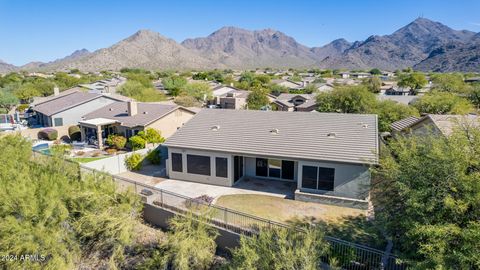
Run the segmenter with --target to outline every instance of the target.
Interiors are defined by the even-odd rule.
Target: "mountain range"
[[[311,48],[301,44],[291,37],[277,30],[269,29],[252,31],[234,27],[224,27],[205,37],[187,39],[180,43],[149,30],[141,30],[129,37],[109,47],[90,52],[85,49],[79,50],[64,58],[46,63],[34,62],[18,67],[0,61],[0,72],[7,72],[15,70],[61,70],[75,68],[85,71],[116,70],[126,67],[136,67],[150,69],[205,69],[222,68],[245,69],[268,67],[279,68],[297,68],[308,67],[358,69],[378,68],[391,71],[407,67],[425,71],[449,72],[454,71],[480,71],[480,33],[463,30],[454,30],[440,23],[423,18],[418,18],[412,22],[389,35],[373,35],[362,41],[350,42],[344,39],[337,39],[324,46]]]

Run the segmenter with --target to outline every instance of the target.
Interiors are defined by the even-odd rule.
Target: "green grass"
[[[72,158],[72,160],[77,162],[80,163],[86,163],[98,160],[105,158],[107,157],[79,157],[77,158]]]

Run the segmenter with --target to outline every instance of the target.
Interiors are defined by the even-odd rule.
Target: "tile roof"
[[[177,105],[167,105],[155,103],[145,103],[137,102],[137,114],[130,116],[128,114],[128,102],[115,102],[90,113],[83,116],[85,120],[97,118],[105,118],[119,121],[122,125],[128,127],[145,126],[159,119],[173,111],[180,108],[185,109]]]
[[[364,114],[311,113],[303,112],[265,111],[204,109],[196,115],[165,142],[165,146],[174,147],[208,150],[249,155],[268,156],[312,160],[317,160],[363,164],[374,164],[378,162],[377,116]],[[219,127],[215,131],[213,127]]]
[[[451,134],[456,127],[468,125],[478,127],[480,127],[480,118],[476,115],[445,115],[429,114],[418,120],[415,124],[411,125],[414,126],[419,123],[424,121],[429,120],[439,129],[442,134],[447,136]]]
[[[100,97],[102,96],[101,94],[87,93],[78,91],[58,97],[34,106],[33,110],[41,113],[45,115],[50,116],[57,113],[77,106]]]
[[[393,122],[390,126],[392,130],[399,131],[404,130],[404,129],[409,127],[415,123],[420,119],[419,117],[411,116],[406,118]]]

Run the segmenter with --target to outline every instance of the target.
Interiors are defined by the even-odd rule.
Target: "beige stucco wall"
[[[160,119],[152,123],[146,127],[155,129],[160,131],[162,136],[165,138],[167,138],[174,134],[177,130],[179,128],[194,116],[194,113],[180,108],[174,111]]]
[[[216,169],[215,164],[215,157],[222,157],[227,158],[228,162],[228,168],[233,168],[232,155],[224,153],[215,152],[194,150],[186,149],[181,149],[169,147],[168,150],[168,158],[166,164],[168,177],[172,179],[182,180],[195,182],[214,185],[225,186],[233,186],[233,170],[229,169],[227,178],[219,177],[215,176]],[[195,174],[187,173],[187,154],[206,156],[210,156],[210,176]],[[178,153],[182,154],[182,172],[176,172],[171,170],[172,166],[171,161],[172,160],[171,155],[173,153]]]

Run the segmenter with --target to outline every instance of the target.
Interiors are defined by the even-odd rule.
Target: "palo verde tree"
[[[460,122],[450,136],[435,135],[427,136],[412,136],[391,141],[382,154],[380,165],[374,172],[373,196],[376,206],[376,218],[383,223],[394,241],[394,245],[401,255],[411,261],[414,269],[480,269],[480,195],[480,130],[467,122]]]

